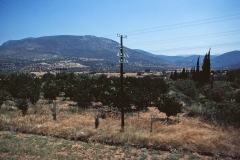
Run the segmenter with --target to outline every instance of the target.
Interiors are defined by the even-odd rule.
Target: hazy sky
[[[128,36],[123,40],[123,44],[127,47],[133,49],[141,49],[156,54],[174,55],[193,54],[203,55],[212,47],[211,54],[220,54],[234,50],[240,50],[240,0],[0,0],[0,45],[9,40],[17,40],[32,37],[36,37],[56,35],[93,35],[99,37],[105,37],[120,42],[117,33]]]

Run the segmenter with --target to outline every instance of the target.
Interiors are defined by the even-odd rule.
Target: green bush
[[[27,99],[20,99],[16,100],[17,104],[17,108],[22,111],[22,115],[25,116],[27,112],[28,108],[28,104],[26,100]]]
[[[240,87],[240,85],[239,84],[234,82],[230,82],[231,87],[235,88],[236,89]]]
[[[213,89],[210,93],[209,98],[212,100],[216,102],[220,102],[224,99],[224,95],[226,91],[224,88],[215,88],[217,89]]]
[[[194,100],[193,100],[189,97],[184,94],[183,94],[180,92],[177,92],[173,93],[170,95],[176,99],[178,99],[182,101],[188,105],[189,106],[191,106],[194,102]]]
[[[182,112],[182,104],[175,98],[168,95],[162,95],[156,105],[158,107],[159,111],[166,113],[167,119],[170,116],[176,116],[178,112],[179,113]]]
[[[193,105],[189,107],[188,106],[188,111],[189,111],[187,115],[191,117],[200,116],[202,115],[202,107],[201,106]]]
[[[195,99],[198,93],[196,92],[198,92],[196,88],[195,83],[193,80],[189,79],[179,79],[175,84],[177,90],[181,91],[180,92],[193,99]]]
[[[97,116],[95,119],[95,128],[98,128],[99,124],[99,118]]]
[[[240,103],[240,91],[237,91],[236,96],[235,94],[235,99],[236,103]]]

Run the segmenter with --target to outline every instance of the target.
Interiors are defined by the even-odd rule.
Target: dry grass
[[[141,113],[139,119],[137,114],[132,116],[125,116],[125,131],[120,133],[120,117],[113,117],[109,116],[105,119],[100,119],[100,124],[97,130],[95,129],[94,120],[95,113],[87,110],[84,114],[70,113],[68,105],[63,103],[58,106],[57,121],[52,120],[52,114],[48,105],[44,106],[38,106],[35,108],[30,108],[27,115],[24,117],[20,116],[20,112],[15,110],[14,111],[2,112],[7,109],[4,106],[0,111],[0,128],[24,132],[29,133],[60,137],[68,139],[78,139],[92,141],[104,142],[106,143],[125,144],[137,146],[157,148],[169,150],[173,149],[194,151],[199,152],[210,152],[217,155],[218,153],[233,156],[240,156],[240,131],[231,127],[225,128],[204,123],[198,119],[190,119],[180,115],[180,124],[173,120],[171,124],[157,121],[153,123],[153,132],[150,132],[150,118],[151,112],[156,112],[153,110],[147,113]],[[157,113],[157,117],[164,117],[164,113]]]

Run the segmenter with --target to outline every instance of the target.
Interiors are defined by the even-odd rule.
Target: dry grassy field
[[[150,132],[151,122],[151,115],[154,115],[155,117],[160,119],[165,117],[165,113],[159,113],[155,108],[151,107],[148,112],[134,113],[125,113],[125,131],[120,133],[120,114],[108,113],[105,119],[100,119],[99,127],[95,129],[95,118],[99,111],[95,109],[84,110],[79,112],[74,105],[68,105],[73,102],[63,101],[57,101],[57,119],[55,122],[53,119],[51,110],[52,104],[44,104],[44,101],[39,101],[35,107],[29,109],[27,115],[23,117],[21,116],[21,112],[12,107],[6,106],[3,105],[0,111],[0,128],[3,132],[4,130],[50,137],[61,138],[68,140],[72,140],[68,143],[81,143],[78,141],[84,142],[90,145],[98,145],[103,144],[111,148],[110,146],[120,147],[114,153],[122,155],[119,157],[111,157],[114,158],[120,158],[126,154],[122,152],[122,147],[129,147],[133,150],[136,150],[136,154],[141,152],[143,148],[147,150],[163,152],[167,152],[168,154],[153,155],[158,159],[160,155],[167,158],[170,153],[182,154],[182,159],[186,153],[196,153],[200,159],[205,159],[205,156],[229,158],[240,158],[240,131],[229,126],[219,126],[212,124],[203,122],[200,118],[188,118],[184,113],[177,117],[171,117],[172,121],[168,122],[164,121],[154,121],[152,128],[152,132]],[[121,149],[120,153],[116,152]],[[152,155],[147,158],[151,159]]]

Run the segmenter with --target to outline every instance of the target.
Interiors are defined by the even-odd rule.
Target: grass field
[[[0,145],[0,159],[49,159],[140,159],[144,160],[148,159],[155,160],[163,159],[167,160],[182,159],[187,159],[191,160],[198,159],[211,159],[213,158],[218,159],[218,154],[212,157],[197,155],[199,154],[188,152],[184,152],[173,150],[170,152],[149,149],[143,148],[138,148],[125,145],[121,146],[112,146],[104,144],[98,143],[94,143],[90,142],[86,143],[78,141],[72,141],[60,138],[58,138],[28,134],[14,133],[16,132],[0,131],[0,143],[5,145]]]
[[[1,132],[1,144],[6,144],[1,146],[0,152],[1,158],[26,159],[60,159],[64,159],[70,155],[70,159],[79,159],[76,157],[81,157],[84,159],[97,159],[94,157],[101,157],[99,159],[120,159],[118,158],[140,159],[147,156],[150,159],[197,159],[216,158],[223,157],[223,159],[230,158],[239,158],[240,154],[240,131],[229,126],[217,126],[209,123],[205,123],[198,118],[191,118],[187,117],[183,114],[176,118],[172,117],[171,123],[159,121],[154,122],[152,132],[150,132],[150,118],[153,114],[160,119],[166,116],[153,108],[146,112],[142,112],[138,117],[138,113],[127,113],[125,117],[125,131],[120,133],[120,116],[113,114],[108,114],[106,119],[100,119],[99,127],[95,129],[95,117],[98,110],[92,110],[82,111],[80,115],[75,107],[70,105],[67,101],[59,101],[57,104],[57,121],[53,120],[51,109],[51,104],[44,104],[40,101],[34,108],[30,108],[26,116],[22,117],[21,112],[12,107],[4,106],[0,109],[0,129],[6,132]],[[208,155],[209,157],[202,155]]]

